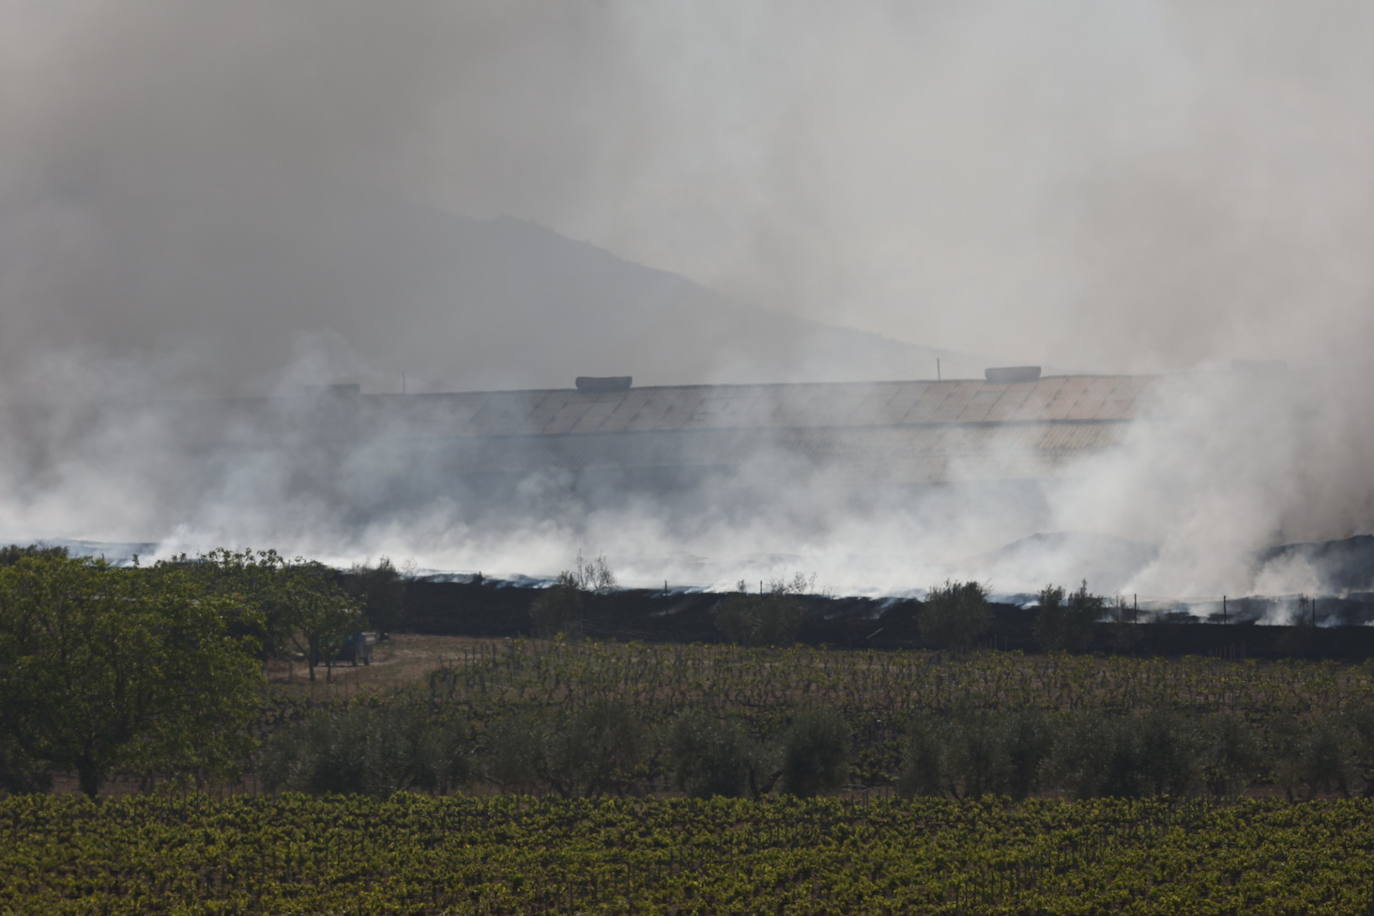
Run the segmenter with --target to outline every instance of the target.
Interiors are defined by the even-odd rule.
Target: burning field
[[[444,394],[368,394],[346,387],[259,398],[107,402],[79,407],[52,401],[15,407],[6,424],[6,536],[17,541],[55,539],[114,560],[203,552],[222,545],[269,545],[343,566],[385,555],[420,571],[550,579],[580,554],[607,556],[625,586],[673,585],[723,591],[745,582],[809,575],[818,591],[839,595],[906,596],[948,579],[976,580],[1011,601],[1052,584],[1085,584],[1099,594],[1210,615],[1234,598],[1274,598],[1260,618],[1277,623],[1296,613],[1300,595],[1357,601],[1374,587],[1366,537],[1342,537],[1360,526],[1363,478],[1342,476],[1347,447],[1308,453],[1298,446],[1320,424],[1317,379],[1280,366],[1240,366],[1167,376],[1052,376],[1006,381],[975,380],[762,385],[622,387],[611,390],[548,389]]]

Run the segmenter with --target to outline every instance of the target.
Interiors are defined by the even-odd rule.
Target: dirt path
[[[322,665],[316,667],[316,680],[312,686],[308,678],[308,670],[303,662],[272,661],[268,666],[268,679],[273,684],[289,688],[298,687],[304,690],[327,690],[333,688],[352,691],[363,689],[382,690],[423,682],[430,672],[443,665],[460,662],[477,647],[505,641],[459,636],[396,634],[375,646],[371,665],[336,664],[331,673]]]

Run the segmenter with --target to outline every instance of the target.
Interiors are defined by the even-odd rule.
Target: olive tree
[[[150,570],[113,568],[94,560],[32,555],[0,571],[0,732],[28,758],[76,775],[82,792],[94,796],[112,772],[122,770],[147,774],[188,773],[199,777],[231,774],[251,747],[249,724],[259,703],[261,678],[254,639],[231,633],[230,621],[243,619],[245,609],[229,599],[204,592],[184,570],[169,566]]]
[[[1091,646],[1094,626],[1105,611],[1105,598],[1089,593],[1085,579],[1079,589],[1067,595],[1062,587],[1048,586],[1039,593],[1038,610],[1034,627],[1036,638],[1044,651],[1084,651]]]
[[[809,578],[799,572],[790,580],[778,578],[771,581],[757,594],[748,594],[742,580],[735,594],[718,603],[711,613],[718,632],[728,641],[747,646],[787,646],[795,643],[809,614],[802,597],[814,591],[814,575]]]
[[[917,622],[922,641],[931,648],[961,650],[971,649],[990,625],[990,615],[983,586],[976,581],[960,582],[947,581],[943,586],[932,587],[924,604],[918,613]]]
[[[803,711],[797,714],[783,737],[782,758],[782,790],[788,794],[810,796],[834,791],[842,787],[846,779],[851,735],[848,724],[837,710],[822,708]]]
[[[626,791],[631,785],[647,749],[645,731],[636,709],[621,700],[597,699],[570,709],[512,710],[494,724],[488,737],[486,776],[504,790],[551,790],[564,797],[587,797]]]
[[[757,798],[771,786],[776,777],[768,778],[765,773],[767,755],[764,748],[750,736],[741,722],[724,720],[703,710],[694,710],[683,714],[673,723],[668,740],[676,786],[692,797],[726,796],[739,797],[750,795]]]

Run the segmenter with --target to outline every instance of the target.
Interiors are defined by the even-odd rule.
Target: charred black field
[[[1198,609],[1180,601],[1164,609],[1132,607],[1127,603],[1107,609],[1106,620],[1092,622],[1077,650],[1086,652],[1163,656],[1204,655],[1237,658],[1319,658],[1358,661],[1374,657],[1374,596],[1359,594],[1347,597],[1296,598],[1238,598],[1196,617]],[[447,581],[440,577],[415,579],[406,585],[403,614],[406,628],[418,633],[499,637],[532,636],[538,629],[529,612],[548,588],[493,581]],[[627,589],[586,598],[578,631],[593,639],[710,643],[726,640],[714,618],[721,605],[739,596],[706,592]],[[907,649],[928,647],[917,625],[925,603],[916,598],[880,598],[798,595],[789,597],[801,608],[792,638],[800,644],[858,649]],[[979,647],[1034,652],[1046,649],[1036,634],[1037,608],[990,601],[990,622],[977,641]],[[1299,618],[1288,624],[1260,623],[1265,620]]]

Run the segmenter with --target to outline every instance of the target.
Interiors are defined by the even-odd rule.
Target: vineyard
[[[788,600],[738,599],[723,618],[743,644],[595,642],[568,625],[583,600],[569,585],[537,610],[553,635],[535,640],[399,634],[379,644],[372,665],[342,668],[308,654],[353,617],[319,568],[241,553],[213,567],[181,563],[125,572],[55,557],[25,557],[0,576],[0,785],[0,882],[0,912],[268,911],[273,912],[1104,912],[1371,912],[1374,892],[1374,663],[987,651],[951,631],[948,649],[864,650],[768,645],[795,620]],[[951,588],[951,606],[977,606],[977,589]]]
[[[1024,803],[776,798],[767,801],[668,799],[555,800],[513,796],[432,798],[402,794],[383,801],[354,797],[128,797],[93,803],[83,798],[34,796],[0,799],[0,910],[17,913],[166,911],[182,908],[214,912],[642,912],[713,913],[1017,912],[1364,913],[1374,905],[1374,802],[1359,800],[1295,804],[1255,800],[1225,804],[1158,800],[1030,801]]]

